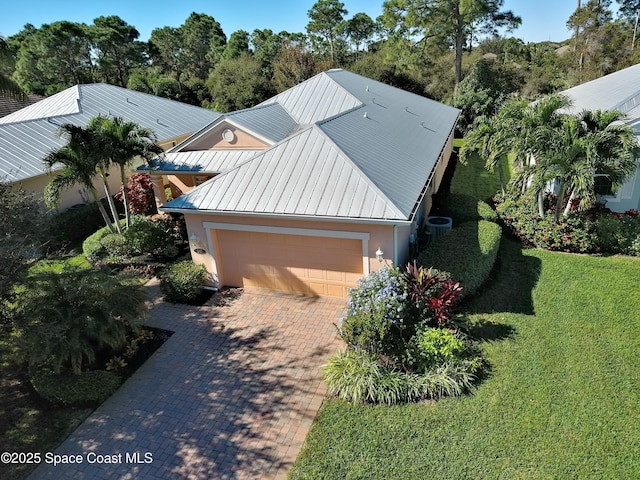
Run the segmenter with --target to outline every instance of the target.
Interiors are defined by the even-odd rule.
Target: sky
[[[241,29],[251,32],[255,29],[269,28],[274,31],[304,32],[308,19],[307,12],[317,0],[180,0],[82,0],[30,0],[27,4],[14,0],[7,0],[3,6],[0,18],[0,35],[7,37],[18,33],[27,22],[39,28],[43,24],[64,20],[89,24],[98,16],[117,15],[140,32],[140,40],[147,41],[152,30],[166,26],[179,27],[192,12],[205,13],[217,19],[228,38],[235,31]],[[504,8],[522,17],[522,25],[512,33],[526,42],[563,41],[571,35],[566,26],[566,21],[577,6],[576,0],[504,0]],[[382,13],[382,0],[342,0],[349,12],[347,19],[357,12],[364,12],[374,19]]]

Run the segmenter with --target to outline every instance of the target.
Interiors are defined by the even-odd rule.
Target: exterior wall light
[[[189,242],[191,247],[194,252],[198,254],[202,254],[206,253],[206,251],[202,246],[201,242],[198,236],[194,233],[189,238]]]
[[[376,252],[376,258],[380,263],[383,261],[384,257],[383,258],[384,253],[379,247],[378,250]]]

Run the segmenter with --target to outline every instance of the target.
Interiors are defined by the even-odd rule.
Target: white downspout
[[[394,223],[394,231],[393,238],[394,236],[393,243],[394,241],[393,248],[393,262],[394,266],[398,267],[398,225]]]

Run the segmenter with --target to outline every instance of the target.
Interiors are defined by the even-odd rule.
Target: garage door
[[[227,230],[216,230],[217,239],[216,264],[221,284],[230,286],[264,288],[281,291],[345,298],[349,288],[354,286],[363,273],[362,240],[335,238]]]

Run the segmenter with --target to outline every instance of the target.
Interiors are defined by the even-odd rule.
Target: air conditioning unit
[[[452,217],[434,216],[429,216],[426,221],[426,225],[428,230],[430,234],[430,242],[435,240],[444,233],[452,229]]]

